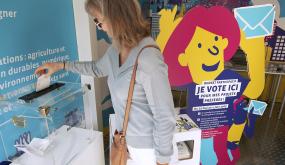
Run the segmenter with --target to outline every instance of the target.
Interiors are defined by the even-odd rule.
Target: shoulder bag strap
[[[152,47],[157,49],[160,50],[158,46],[154,45],[147,45],[143,47],[139,52],[135,62],[134,68],[133,70],[131,79],[128,93],[127,103],[125,109],[125,115],[124,119],[122,136],[125,136],[126,134],[128,124],[130,109],[131,109],[131,105],[132,99],[134,88],[136,76],[136,72],[138,64],[138,59],[143,50],[146,48]]]

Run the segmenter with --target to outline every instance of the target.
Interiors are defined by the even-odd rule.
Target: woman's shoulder
[[[142,50],[142,55],[149,54],[157,54],[161,55],[160,50],[157,44],[153,38],[149,36],[150,37],[146,37],[142,39],[139,43],[138,48],[139,50],[144,48],[143,52]]]
[[[146,45],[157,45],[155,41],[151,36],[147,36],[147,37],[142,38],[138,45],[140,47],[142,47]]]
[[[139,64],[145,72],[151,72],[155,69],[159,67],[164,67],[165,65],[163,58],[163,56],[156,43],[151,37],[146,37],[140,47],[141,47],[141,49],[146,46],[152,46],[150,47],[146,47],[141,53],[141,54],[139,58]]]

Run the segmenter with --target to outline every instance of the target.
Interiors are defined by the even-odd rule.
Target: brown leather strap
[[[139,52],[135,62],[134,68],[133,70],[131,79],[128,93],[127,103],[125,109],[125,115],[124,119],[123,128],[122,136],[125,136],[126,134],[128,124],[129,114],[130,112],[132,99],[134,88],[136,76],[136,72],[138,65],[138,59],[143,50],[146,48],[152,47],[157,49],[160,50],[158,46],[154,45],[147,45],[143,47]]]

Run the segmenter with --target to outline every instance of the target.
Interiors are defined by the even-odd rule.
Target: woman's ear
[[[187,61],[187,57],[185,53],[181,53],[180,55],[179,53],[178,60],[180,65],[184,67],[186,67],[188,63]]]

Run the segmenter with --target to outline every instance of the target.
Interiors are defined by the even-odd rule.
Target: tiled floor
[[[242,138],[240,148],[241,152],[241,156],[240,160],[236,165],[285,165],[285,112],[280,120],[278,120],[277,117],[279,110],[280,105],[276,105],[272,116],[269,120],[269,107],[266,112],[262,118],[258,119],[256,124],[254,137],[251,139]]]

